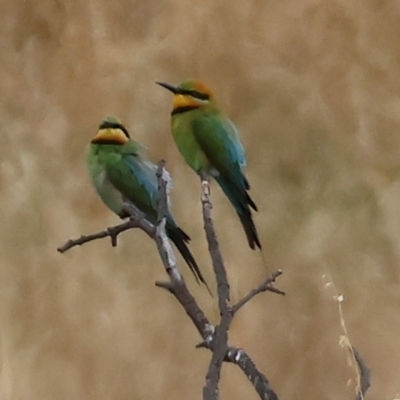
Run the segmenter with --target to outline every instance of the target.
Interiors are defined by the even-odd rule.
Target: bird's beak
[[[165,88],[175,94],[179,94],[179,89],[176,87],[170,84],[163,82],[157,82],[155,83]]]

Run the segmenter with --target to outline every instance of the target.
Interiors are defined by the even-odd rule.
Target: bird
[[[235,125],[220,109],[213,93],[209,87],[201,82],[193,80],[185,80],[176,86],[163,82],[155,82],[173,93],[173,106],[171,114],[171,133],[179,151],[189,166],[201,176],[203,172],[215,179],[233,206],[240,220],[247,238],[248,243],[251,249],[261,248],[259,236],[252,217],[252,210],[257,211],[257,207],[249,194],[250,185],[244,173],[243,169],[246,165],[245,151],[239,137],[239,132]]]
[[[127,129],[116,117],[106,117],[100,124],[97,132],[89,144],[86,159],[87,169],[93,185],[97,193],[106,206],[121,218],[129,217],[123,209],[124,202],[128,201],[144,214],[145,219],[155,225],[157,221],[157,199],[158,195],[157,166],[144,155],[144,146],[132,139]],[[166,234],[175,245],[192,272],[197,281],[207,285],[197,263],[188,247],[190,238],[177,224],[169,210],[166,217]],[[171,186],[171,179],[168,173],[167,176],[169,181],[168,190]]]

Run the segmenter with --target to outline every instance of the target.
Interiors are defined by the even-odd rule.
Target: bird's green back
[[[141,153],[142,147],[136,142],[131,139],[124,145],[100,144],[90,144],[87,160],[88,168],[94,185],[101,198],[110,209],[119,215],[124,200],[129,200],[138,208],[153,220],[156,216],[156,203],[157,189],[156,166],[146,159]]]

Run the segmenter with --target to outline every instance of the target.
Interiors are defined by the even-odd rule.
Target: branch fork
[[[272,285],[283,272],[279,270],[275,271],[234,305],[230,304],[230,289],[226,271],[211,216],[212,204],[210,200],[210,189],[208,176],[200,171],[202,192],[201,197],[203,220],[208,246],[217,283],[218,303],[221,317],[219,323],[215,326],[211,323],[189,290],[178,268],[174,253],[165,230],[166,218],[168,211],[167,174],[165,168],[165,161],[160,161],[157,171],[158,185],[158,216],[156,225],[151,224],[135,206],[129,203],[124,204],[123,212],[130,217],[128,221],[108,228],[100,232],[89,235],[84,235],[76,239],[71,239],[57,249],[61,254],[72,248],[100,238],[110,237],[112,246],[116,247],[119,234],[129,229],[138,228],[147,233],[156,243],[159,254],[169,278],[169,282],[156,282],[155,285],[171,293],[181,305],[203,339],[195,348],[207,348],[213,353],[209,364],[203,389],[203,400],[219,400],[219,382],[221,369],[224,362],[233,363],[239,367],[253,386],[261,400],[278,400],[278,397],[271,387],[267,378],[258,368],[244,349],[233,347],[228,344],[228,333],[232,320],[237,312],[246,304],[257,295],[266,291],[281,295],[286,294]],[[366,369],[360,356],[360,371]]]

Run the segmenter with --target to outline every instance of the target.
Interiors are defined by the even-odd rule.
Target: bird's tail
[[[255,224],[254,223],[252,216],[251,208],[257,212],[257,207],[246,190],[241,190],[232,182],[220,176],[215,178],[230,201],[234,207],[239,217],[246,235],[250,248],[254,250],[257,246],[261,250],[261,245]]]
[[[178,227],[169,225],[167,228],[167,233],[169,237],[183,257],[195,277],[195,278],[198,283],[203,283],[207,288],[211,295],[212,295],[208,285],[203,276],[196,261],[193,256],[188,247],[187,244],[190,240],[190,237],[182,230]]]

